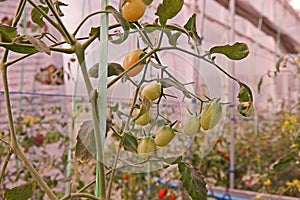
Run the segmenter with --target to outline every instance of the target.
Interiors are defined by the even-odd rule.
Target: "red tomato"
[[[129,179],[129,175],[127,174],[123,174],[123,179],[127,181]]]
[[[224,155],[224,158],[229,159],[230,157],[230,155],[228,153]]]
[[[175,200],[176,199],[176,195],[173,193],[171,193],[169,197],[170,200]]]
[[[158,195],[159,199],[161,199],[165,197],[167,193],[168,192],[166,188],[162,188],[159,192]]]

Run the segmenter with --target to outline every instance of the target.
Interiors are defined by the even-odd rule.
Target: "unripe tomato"
[[[207,130],[213,128],[219,121],[222,115],[222,109],[221,105],[219,101],[221,99],[213,99],[205,108],[203,112],[200,120],[201,126],[204,130]]]
[[[154,141],[152,137],[147,137],[143,138],[139,141],[137,149],[138,155],[143,158],[147,158],[148,156],[154,152],[155,146]]]
[[[149,5],[154,1],[152,0],[142,0],[144,4],[148,6]]]
[[[165,197],[167,193],[168,192],[166,188],[162,188],[162,190],[161,188],[158,194],[158,197],[161,199]]]
[[[169,197],[170,200],[175,200],[176,199],[176,195],[173,193],[171,193]]]
[[[140,49],[136,49],[134,50],[133,50],[126,55],[123,62],[123,66],[124,70],[126,70],[132,66],[139,60],[141,55],[145,53]],[[144,66],[144,64],[140,64],[136,66],[133,69],[128,72],[127,73],[128,76],[133,77],[137,75],[137,74],[141,72]]]
[[[144,14],[146,9],[146,5],[144,4],[142,0],[125,0],[125,3],[122,5],[121,10],[123,17],[129,22],[135,22],[139,20]]]
[[[151,120],[150,114],[150,110],[147,111],[140,116],[134,121],[135,123],[136,124],[142,126],[144,126],[148,124]]]
[[[195,135],[199,130],[201,126],[200,123],[200,117],[195,115],[191,115],[193,116],[189,116],[189,118],[184,122],[183,131],[184,134],[191,136]]]
[[[140,94],[140,96],[144,99],[154,100],[160,97],[162,88],[160,83],[150,83],[148,84],[143,87],[142,88]]]
[[[154,141],[157,146],[166,146],[173,138],[175,134],[173,129],[169,126],[164,126],[160,128],[159,128],[156,134]]]

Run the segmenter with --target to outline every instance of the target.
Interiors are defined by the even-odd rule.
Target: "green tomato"
[[[155,149],[155,145],[154,141],[152,137],[144,137],[146,138],[142,138],[138,143],[137,151],[139,156],[145,159],[146,158],[153,153]]]
[[[140,96],[144,99],[154,100],[160,97],[161,93],[162,87],[160,83],[150,83],[146,85],[141,89]]]
[[[222,115],[222,108],[220,103],[220,99],[213,99],[205,108],[203,112],[200,120],[201,126],[204,130],[207,130],[213,128],[219,121]]]
[[[156,134],[154,141],[157,146],[165,146],[173,139],[175,134],[173,129],[169,126],[164,126],[160,128],[159,128]]]
[[[200,121],[200,117],[195,115],[191,115],[193,116],[189,116],[189,118],[184,122],[183,129],[183,133],[187,135],[192,136],[196,134],[199,130],[201,126]]]
[[[149,5],[154,1],[152,0],[142,0],[144,4],[148,6]]]
[[[150,123],[151,119],[150,114],[150,110],[147,111],[140,116],[134,121],[135,123],[136,124],[142,126],[144,126]]]
[[[125,0],[125,2],[122,6],[121,8],[121,12],[124,18],[129,22],[135,22],[139,20],[144,14],[146,9],[146,5],[144,4],[142,0]]]

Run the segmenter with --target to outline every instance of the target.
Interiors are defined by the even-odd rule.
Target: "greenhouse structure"
[[[63,0],[0,0],[0,199],[14,200],[41,199],[65,200],[69,199],[130,200],[154,199],[187,200],[219,199],[246,200],[295,200],[300,199],[300,0],[85,0],[79,1]]]

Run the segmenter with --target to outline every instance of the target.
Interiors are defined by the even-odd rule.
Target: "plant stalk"
[[[7,74],[7,70],[2,61],[0,64],[0,66],[2,74],[2,78],[4,90],[5,99],[7,114],[9,125],[10,130],[11,146],[14,152],[17,156],[19,158],[23,161],[23,165],[24,164],[40,187],[41,187],[51,200],[58,200],[54,193],[51,190],[48,186],[35,169],[31,163],[26,157],[22,150],[20,148],[17,139],[16,134],[13,123],[14,125],[11,109],[10,99],[8,83]]]
[[[103,151],[102,146],[102,139],[100,136],[100,128],[98,119],[97,108],[97,94],[96,90],[94,90],[92,86],[89,78],[85,60],[84,49],[83,45],[77,41],[76,41],[74,45],[75,53],[78,59],[79,65],[80,65],[83,76],[87,90],[89,96],[92,109],[92,113],[94,129],[95,140],[96,146],[96,151],[98,152],[102,152],[98,155],[102,155]],[[99,177],[101,181],[100,189],[101,195],[101,199],[105,200],[106,199],[105,186],[105,182],[106,178],[104,168],[105,170],[104,165],[101,161],[103,161],[103,157],[99,157],[99,159],[97,159],[97,164],[99,167]]]

